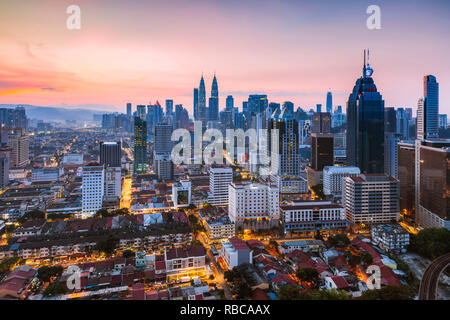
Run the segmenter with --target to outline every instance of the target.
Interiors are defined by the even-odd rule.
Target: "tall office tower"
[[[249,95],[248,101],[247,104],[247,112],[250,113],[256,114],[257,113],[262,113],[266,110],[268,106],[268,102],[267,95]]]
[[[82,214],[86,216],[91,216],[95,214],[98,210],[102,208],[103,199],[104,193],[104,166],[99,164],[100,163],[92,162],[82,168]]]
[[[172,144],[171,137],[173,130],[173,126],[166,123],[160,123],[155,126],[154,154],[170,154],[172,150]]]
[[[167,99],[166,102],[166,116],[169,116],[173,114],[173,100]]]
[[[138,117],[135,117],[134,122],[134,173],[143,173],[147,171],[147,122]]]
[[[229,196],[229,191],[228,187],[233,179],[233,172],[231,168],[227,167],[211,167],[209,170],[210,188],[210,192],[208,195],[208,203],[215,205],[224,205],[228,204]]]
[[[400,182],[400,207],[402,216],[412,222],[416,221],[415,212],[416,205],[415,196],[415,146],[413,141],[403,141],[398,143],[398,179]]]
[[[145,120],[146,118],[146,106],[144,105],[137,105],[137,115],[141,120]]]
[[[218,85],[215,73],[214,76],[211,89],[211,96],[209,100],[208,119],[208,121],[216,121],[218,120],[218,116],[219,100]]]
[[[340,106],[337,106],[336,111],[336,113],[342,113],[342,106],[338,105]]]
[[[385,108],[384,122],[385,124],[385,132],[396,133],[397,131],[397,114],[396,110],[392,107],[388,107],[390,108]]]
[[[325,195],[342,196],[342,186],[343,178],[355,176],[360,176],[360,169],[356,167],[346,167],[328,166],[323,167],[323,191]]]
[[[121,197],[121,168],[119,167],[106,167],[104,173],[105,174],[104,181],[104,199],[111,200],[115,200]]]
[[[9,108],[0,108],[0,123],[4,125],[6,127],[22,128],[26,130],[28,127],[28,120],[26,114],[25,109],[26,108],[17,106],[13,109]]]
[[[322,111],[322,104],[316,104],[316,111],[317,113],[321,113]]]
[[[24,132],[24,128],[17,127],[15,128],[5,128],[7,131],[8,141],[8,145],[11,149],[10,164],[10,169],[15,168],[24,168],[28,164],[29,158],[29,136]]]
[[[409,122],[407,114],[404,108],[398,108],[396,112],[396,132],[401,135],[402,139],[407,140],[409,139]]]
[[[155,171],[157,175],[159,180],[164,181],[168,181],[173,179],[173,175],[174,167],[173,163],[171,159],[171,155],[167,153],[161,153],[157,154],[155,153],[154,157]]]
[[[269,120],[269,132],[273,129],[278,129],[279,138],[278,149],[273,151],[278,155],[276,160],[275,167],[278,168],[278,176],[288,179],[292,178],[296,178],[300,176],[299,138],[299,127],[297,122],[290,113],[288,109],[284,108],[281,112],[278,117],[275,117]],[[268,140],[268,148],[271,152],[272,142],[272,135],[269,133]]]
[[[393,132],[387,132],[386,130],[385,135],[384,155],[385,159],[384,166],[386,174],[395,178],[398,178],[398,148],[397,146],[401,139],[402,138],[400,134]]]
[[[326,112],[331,114],[332,112],[332,92],[327,92],[326,105]]]
[[[446,129],[447,127],[447,114],[440,114],[439,117],[439,128]]]
[[[12,149],[7,145],[7,140],[8,136],[4,133],[3,134],[2,125],[0,122],[0,187],[2,192],[9,183],[9,175],[10,161],[10,157]]]
[[[228,95],[226,99],[226,110],[232,111],[234,107],[234,99],[232,95]]]
[[[418,103],[417,124],[417,137],[420,141],[421,139],[434,138],[438,137],[438,127],[439,122],[438,118],[439,110],[439,85],[436,81],[436,78],[432,75],[428,75],[424,77],[424,98],[420,99]]]
[[[248,112],[248,101],[243,101],[242,104],[242,111],[246,116]]]
[[[268,111],[266,115],[269,120],[274,114],[274,112],[276,112],[277,110],[278,116],[281,112],[281,105],[278,103],[271,102],[268,106]]]
[[[342,194],[342,203],[346,211],[346,218],[352,226],[360,224],[370,225],[384,223],[391,223],[399,220],[400,214],[399,198],[400,192],[400,187],[398,179],[382,174],[362,174],[359,176],[347,177],[343,179]]]
[[[317,113],[317,112],[313,114],[312,121],[312,133],[322,133],[326,134],[331,133],[331,117],[330,113],[326,112]]]
[[[450,195],[448,191],[450,188],[450,139],[435,139],[431,140],[416,140],[416,147],[415,151],[416,161],[416,211],[417,223],[426,228],[434,227],[450,229]]]
[[[377,90],[372,77],[373,71],[368,62],[366,66],[365,55],[364,53],[364,59],[363,76],[357,80],[352,92],[347,103],[347,165],[359,167],[362,173],[384,173],[384,101],[381,95]]]
[[[126,111],[127,117],[131,118],[132,114],[132,105],[131,103],[127,103],[126,106]]]
[[[100,142],[100,164],[104,165],[107,167],[121,167],[121,143],[122,142],[119,141],[115,142]]]
[[[199,92],[198,88],[194,88],[193,95],[193,108],[194,120],[198,120],[198,104]]]
[[[199,87],[198,102],[198,120],[205,122],[206,120],[207,115],[206,96],[205,85],[203,75],[202,75]]]
[[[293,103],[289,101],[285,101],[283,104],[283,109],[284,109],[288,112],[291,117],[295,116],[294,115],[294,105]]]
[[[238,228],[254,230],[263,229],[268,229],[279,225],[279,190],[277,187],[270,185],[258,183],[250,183],[234,182],[229,185],[229,198],[228,213],[230,218]]]
[[[334,139],[332,134],[328,134],[312,133],[311,136],[311,168],[316,171],[323,171],[324,166],[333,166],[334,162],[334,152],[333,154],[334,146]]]

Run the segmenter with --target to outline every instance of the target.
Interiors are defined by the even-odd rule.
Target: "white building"
[[[121,196],[121,168],[119,167],[108,167],[105,169],[104,188],[104,194],[105,198],[111,199],[112,198],[120,198]]]
[[[228,204],[229,196],[229,192],[228,188],[229,184],[233,182],[233,173],[231,168],[217,168],[211,167],[209,171],[210,185],[210,193],[208,196],[208,202],[212,205],[224,205]]]
[[[325,195],[340,195],[342,192],[342,188],[343,178],[347,177],[356,176],[360,175],[360,169],[357,167],[351,167],[353,166],[348,167],[326,166],[323,170],[323,191]]]
[[[242,226],[246,229],[268,229],[274,226],[277,226],[279,221],[279,189],[275,186],[257,183],[248,183],[234,182],[229,185],[229,216],[232,221],[235,222],[237,227]]]
[[[342,203],[346,212],[346,218],[352,225],[364,223],[370,225],[380,223],[390,223],[393,221],[398,221],[400,216],[400,206],[399,202],[400,194],[400,185],[399,181],[391,176],[380,174],[361,174],[360,176],[348,177],[344,179],[342,194]]]
[[[191,203],[191,180],[180,180],[180,182],[176,182],[172,184],[172,200],[175,208],[184,207],[188,207]]]
[[[242,264],[247,263],[252,263],[252,252],[245,242],[243,240],[236,238],[232,238],[222,242],[222,247],[219,254],[222,259],[226,262],[228,269],[231,269]]]
[[[63,164],[66,165],[72,165],[74,164],[79,165],[83,164],[83,154],[76,154],[70,153],[72,154],[65,154],[63,158]]]
[[[102,205],[104,193],[104,184],[105,176],[104,167],[97,163],[91,163],[84,167],[83,166],[82,177],[82,215],[92,215],[96,213],[96,211],[102,208]]]
[[[388,252],[392,252],[399,253],[406,252],[406,249],[409,244],[409,233],[401,226],[397,224],[388,224],[384,225],[376,225],[372,226],[371,231],[372,243],[378,246],[382,249]]]
[[[316,230],[325,231],[336,230],[345,228],[347,226],[347,222],[345,219],[345,211],[343,207],[330,201],[303,201],[280,205],[280,214],[282,218],[285,232],[293,232],[297,233],[306,232],[315,232]]]
[[[308,183],[306,179],[302,177],[298,177],[294,179],[289,179],[283,178],[279,176],[276,176],[276,182],[281,194],[282,192],[283,194],[288,193],[308,193]]]

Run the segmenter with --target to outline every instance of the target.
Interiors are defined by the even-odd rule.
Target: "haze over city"
[[[333,91],[334,106],[342,105],[344,113],[347,100],[356,79],[362,74],[363,48],[370,48],[375,81],[388,106],[416,108],[418,99],[423,96],[423,75],[434,74],[442,89],[440,93],[440,113],[450,113],[450,93],[447,89],[450,83],[449,42],[441,40],[450,38],[450,4],[446,1],[434,1],[431,7],[427,1],[380,1],[382,29],[370,31],[366,26],[368,1],[322,1],[318,4],[307,1],[107,1],[75,1],[81,9],[81,30],[66,29],[67,8],[73,1],[34,1],[20,2],[7,0],[0,3],[0,103],[6,103],[77,107],[89,105],[100,110],[123,111],[126,102],[147,104],[170,99],[182,104],[192,114],[192,89],[197,86],[203,72],[208,91],[215,71],[219,84],[220,109],[224,108],[226,95],[232,94],[238,107],[252,93],[266,93],[270,101],[282,102],[288,100],[305,109],[314,108],[317,103],[325,104],[326,91]]]

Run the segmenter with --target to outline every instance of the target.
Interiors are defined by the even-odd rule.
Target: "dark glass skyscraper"
[[[142,173],[146,172],[147,164],[147,122],[136,116],[134,119],[134,173]]]
[[[327,92],[326,105],[326,112],[330,113],[331,115],[332,111],[332,94],[331,92]]]
[[[214,76],[211,89],[211,96],[209,100],[208,121],[213,121],[218,120],[218,108],[219,100],[218,85],[217,80],[215,74]]]
[[[357,80],[352,92],[347,103],[347,165],[359,167],[362,173],[384,173],[384,101],[377,89],[372,78],[373,71],[368,63],[366,66],[365,53],[364,58],[363,76]]]
[[[199,92],[198,88],[194,88],[193,95],[193,107],[194,119],[197,120],[198,120],[198,104]]]
[[[438,129],[439,99],[439,85],[437,82],[435,77],[431,75],[424,76],[424,98],[419,100],[418,106],[417,119],[417,135],[418,139],[433,138],[438,138]]]
[[[203,121],[207,120],[206,119],[207,114],[206,105],[206,96],[205,85],[203,75],[202,75],[199,87],[198,100],[198,120]]]

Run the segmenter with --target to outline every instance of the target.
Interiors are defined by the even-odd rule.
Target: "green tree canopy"
[[[42,281],[44,282],[48,282],[50,281],[52,277],[60,277],[64,269],[62,266],[58,265],[56,266],[44,266],[38,269],[37,278]]]
[[[450,230],[443,228],[429,228],[420,231],[417,235],[410,235],[410,244],[409,249],[412,251],[417,253],[422,256],[433,260],[434,259],[440,256],[450,252]]]

